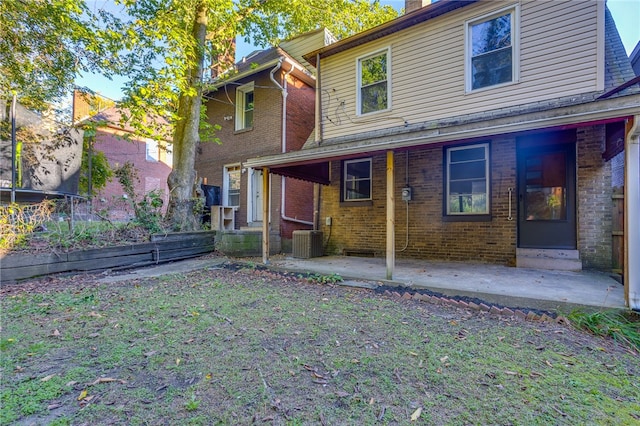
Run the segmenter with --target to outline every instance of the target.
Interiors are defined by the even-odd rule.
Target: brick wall
[[[612,236],[612,217],[611,162],[605,162],[601,155],[605,147],[605,131],[604,126],[593,126],[577,129],[577,170],[578,180],[577,184],[578,220],[578,246],[584,268],[595,268],[605,270],[611,270]]]
[[[395,153],[395,232],[396,256],[422,259],[483,262],[513,265],[517,238],[516,156],[515,137],[495,137],[491,142],[491,220],[483,222],[448,222],[442,220],[443,202],[443,147],[439,146],[409,151],[408,183],[413,189],[413,199],[408,205],[408,241],[407,236],[407,204],[401,200],[401,189],[405,184],[406,152]],[[577,170],[578,246],[584,267],[606,270],[611,270],[611,164],[604,161],[601,155],[604,145],[604,126],[594,126],[577,129]],[[320,222],[325,238],[329,237],[327,253],[340,254],[346,249],[371,250],[382,256],[386,249],[386,155],[378,155],[373,158],[373,199],[371,203],[355,206],[340,202],[340,188],[341,162],[333,161],[331,167],[331,185],[321,187],[321,201]],[[509,220],[509,187],[514,188],[511,213],[513,220]],[[327,227],[324,220],[328,216],[332,218],[332,225]]]
[[[515,188],[516,173],[515,140],[511,138],[502,138],[491,141],[491,187],[491,220],[484,222],[443,222],[443,146],[438,146],[404,152],[395,153],[395,197],[396,201],[395,222],[396,253],[398,257],[406,257],[437,260],[470,261],[509,264],[514,263],[516,242],[515,198],[512,212],[514,220],[508,221],[508,187]],[[326,238],[330,234],[328,252],[340,253],[345,249],[369,249],[379,253],[384,253],[386,246],[386,155],[378,155],[373,158],[373,201],[368,205],[351,207],[346,203],[340,203],[340,162],[333,162],[331,166],[331,185],[322,187],[321,227]],[[413,191],[413,200],[408,203],[408,241],[407,236],[407,204],[401,200],[401,189],[405,184],[407,154],[409,159],[408,182]],[[327,216],[333,217],[331,229],[324,224]]]
[[[207,104],[207,113],[210,123],[220,125],[221,129],[216,134],[222,143],[203,142],[199,144],[195,167],[200,177],[206,178],[209,185],[223,186],[223,169],[225,165],[240,163],[249,158],[282,153],[282,94],[269,78],[269,69],[232,84],[220,88],[215,92],[208,95],[212,99]],[[298,149],[302,146],[313,129],[314,119],[314,90],[303,82],[289,75],[287,103],[287,150]],[[287,199],[285,204],[288,216],[311,221],[313,216],[313,187],[311,183],[288,179],[286,185]],[[239,86],[254,81],[254,124],[252,129],[235,132],[235,89]],[[282,237],[290,239],[292,231],[298,229],[310,229],[308,225],[281,221],[281,203],[282,185],[280,176],[271,175],[271,229],[281,233]],[[249,172],[241,174],[240,206],[236,214],[236,227],[246,226],[248,213],[247,194]],[[275,77],[282,82],[283,72],[279,71]],[[224,119],[232,116],[231,120]]]
[[[113,169],[120,167],[128,161],[133,164],[138,173],[139,181],[135,182],[135,192],[140,197],[152,190],[158,189],[162,191],[164,196],[163,213],[168,205],[168,191],[167,178],[172,169],[162,161],[148,161],[146,155],[146,142],[133,141],[129,142],[114,134],[99,130],[96,135],[95,150],[103,152],[107,158],[110,166]],[[96,211],[103,211],[111,218],[117,220],[126,220],[133,217],[133,212],[123,197],[124,191],[115,176],[95,197],[93,206]]]

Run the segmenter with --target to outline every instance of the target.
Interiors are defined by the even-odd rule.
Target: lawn
[[[100,284],[101,274],[46,278],[2,287],[0,354],[0,424],[104,425],[247,424],[305,425],[432,424],[637,424],[640,420],[640,358],[629,347],[558,324],[531,322],[381,295],[373,291],[305,280],[295,275],[229,264],[219,268],[111,284]]]

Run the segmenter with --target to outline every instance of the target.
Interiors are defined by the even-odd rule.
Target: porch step
[[[246,226],[239,227],[241,231],[254,232],[261,232],[262,230],[263,223],[261,222],[251,222]]]
[[[244,226],[239,228],[239,230],[245,232],[262,232],[262,228],[261,227],[249,226]]]
[[[578,250],[539,249],[516,248],[516,266],[522,268],[526,268],[569,271],[579,271],[583,269]]]

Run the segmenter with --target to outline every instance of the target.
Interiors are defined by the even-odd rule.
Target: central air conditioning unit
[[[292,243],[293,249],[293,257],[298,258],[303,258],[305,259],[315,257],[319,257],[323,255],[323,235],[322,231],[302,230],[297,231],[293,231],[293,239]]]

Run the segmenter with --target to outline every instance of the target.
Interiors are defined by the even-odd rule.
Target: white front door
[[[252,169],[251,192],[251,204],[250,215],[249,222],[261,222],[263,219],[263,174],[262,170],[256,169]]]

